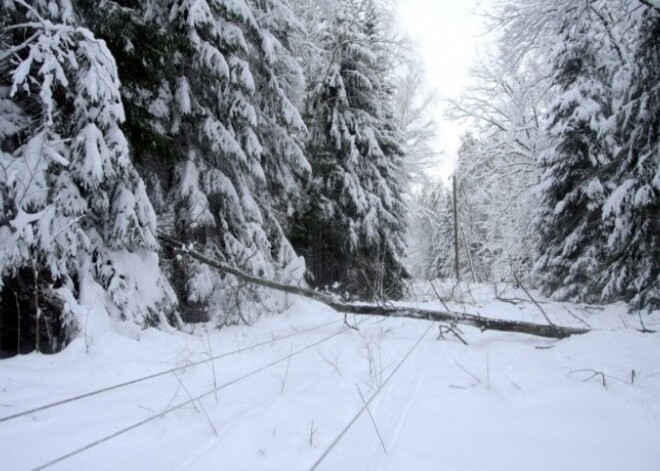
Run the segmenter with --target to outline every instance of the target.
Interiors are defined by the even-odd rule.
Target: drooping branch
[[[308,288],[284,284],[275,281],[263,279],[249,274],[239,269],[219,260],[214,259],[196,251],[184,243],[175,240],[165,235],[159,234],[158,238],[172,248],[178,255],[187,256],[216,269],[223,273],[232,275],[245,282],[261,286],[275,290],[310,298],[329,305],[334,302],[339,300],[328,294],[316,291]]]
[[[654,10],[658,13],[660,14],[660,7],[657,5],[653,3],[649,0],[637,0],[641,3],[649,8],[653,9]]]
[[[375,315],[387,317],[401,317],[437,321],[452,324],[459,324],[473,326],[483,331],[490,330],[520,333],[543,337],[560,339],[575,335],[589,333],[589,329],[507,320],[488,318],[472,314],[457,312],[415,308],[411,307],[387,306],[363,303],[356,304],[343,301],[339,297],[307,288],[285,284],[256,277],[228,264],[204,255],[196,251],[182,243],[163,235],[159,235],[160,240],[170,246],[177,254],[189,257],[214,268],[226,274],[230,274],[243,281],[275,290],[308,298],[325,304],[339,312],[361,315]]]

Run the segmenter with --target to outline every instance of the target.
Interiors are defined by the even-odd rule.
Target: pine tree
[[[541,202],[535,218],[540,235],[539,247],[540,257],[534,267],[544,291],[557,297],[583,300],[599,298],[600,290],[595,282],[603,261],[604,235],[602,220],[602,208],[607,196],[608,174],[612,161],[612,153],[615,143],[608,129],[608,121],[613,114],[608,61],[603,56],[608,48],[600,41],[604,36],[597,28],[591,27],[577,8],[565,14],[558,44],[553,54],[554,85],[558,94],[551,108],[549,134],[552,143],[541,159],[543,173],[541,187]]]
[[[633,307],[655,309],[660,307],[660,87],[660,12],[647,6],[634,24],[634,47],[631,65],[624,73],[624,104],[617,116],[618,139],[622,144],[615,161],[617,169],[612,180],[615,186],[605,205],[604,218],[608,228],[607,259],[603,276],[605,281],[604,298],[609,299],[621,297],[630,301]]]
[[[296,18],[287,0],[254,0],[255,18],[261,29],[261,36],[259,40],[264,54],[251,58],[254,69],[258,71],[255,75],[258,106],[258,125],[264,149],[263,163],[269,187],[269,194],[274,197],[285,212],[295,209],[296,202],[300,197],[300,182],[308,178],[311,169],[302,148],[307,129],[299,110],[303,105],[305,86],[305,80],[302,69],[293,51],[303,30],[303,26]]]
[[[154,18],[154,11],[159,3],[155,0],[124,0],[120,2],[107,0],[76,0],[75,5],[82,24],[93,32],[96,37],[104,40],[116,63],[121,85],[120,90],[127,118],[122,126],[130,146],[136,165],[149,185],[154,184],[153,173],[164,173],[163,167],[169,167],[182,158],[181,149],[175,144],[170,127],[170,116],[167,104],[169,83],[174,88],[179,77],[177,64],[180,56],[190,54],[188,40],[164,28]]]
[[[146,194],[144,184],[131,163],[127,140],[120,126],[125,119],[115,63],[104,42],[95,38],[89,30],[77,24],[78,18],[69,1],[36,2],[32,5],[17,0],[5,2],[2,8],[1,69],[2,151],[0,237],[3,247],[0,269],[3,282],[3,322],[13,314],[31,322],[35,329],[23,331],[26,341],[45,351],[55,351],[80,328],[85,316],[98,316],[105,311],[118,320],[127,320],[140,326],[176,320],[173,309],[177,301],[158,264],[155,214]]]
[[[379,40],[378,24],[367,2],[343,1],[333,21],[324,32],[321,46],[327,58],[326,72],[310,84],[311,90],[307,105],[307,120],[311,135],[308,148],[314,176],[306,208],[297,215],[297,224],[292,233],[293,244],[305,258],[316,286],[339,285],[341,289],[353,294],[391,297],[401,294],[403,235],[403,206],[397,172],[403,157],[391,108],[392,90],[387,75],[386,65],[375,47]]]
[[[175,37],[184,38],[186,47],[175,58],[176,78],[164,81],[150,107],[164,110],[158,122],[166,129],[182,157],[174,166],[166,167],[155,184],[152,198],[160,201],[162,229],[184,241],[198,243],[202,251],[262,277],[273,278],[297,258],[285,235],[285,227],[302,181],[310,171],[300,143],[306,129],[297,108],[303,86],[300,70],[290,50],[289,36],[295,34],[294,22],[286,1],[170,0],[154,4],[151,20]],[[218,322],[250,321],[241,312],[241,306],[258,300],[257,292],[243,293],[248,290],[231,277],[223,277],[196,262],[174,262],[172,276],[185,311],[192,315],[204,310],[227,314]]]

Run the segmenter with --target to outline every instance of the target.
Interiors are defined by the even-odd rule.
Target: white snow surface
[[[541,305],[553,322],[569,325],[591,324],[595,332],[559,341],[525,335],[461,328],[467,347],[450,334],[439,340],[435,325],[369,406],[388,453],[384,452],[368,415],[363,413],[321,463],[318,470],[522,470],[656,470],[660,468],[660,334],[638,332],[640,318],[627,314],[624,304],[599,307],[545,302]],[[216,384],[220,386],[281,358],[276,365],[205,398],[102,443],[52,466],[61,470],[308,470],[363,406],[356,385],[368,400],[429,326],[428,321],[397,318],[355,317],[360,331],[343,327],[343,316],[322,305],[299,299],[283,314],[264,317],[251,327],[232,327],[217,331],[202,325],[186,327],[191,333],[150,330],[126,333],[122,328],[93,338],[84,333],[59,355],[30,354],[0,361],[0,418],[79,394],[209,358],[209,349],[215,355],[266,342],[261,346],[215,360]],[[213,389],[214,379],[210,362],[189,369],[0,423],[0,470],[33,469],[190,399]],[[543,314],[522,292],[509,290],[497,293],[508,301],[496,301],[492,286],[454,289],[453,298],[467,300],[467,304],[450,303],[449,308],[489,316],[540,322]],[[419,290],[417,306],[443,309],[428,292]],[[647,329],[660,328],[660,314],[643,318]],[[333,335],[338,334],[296,356],[298,350]],[[451,285],[437,288],[444,297],[451,292]]]

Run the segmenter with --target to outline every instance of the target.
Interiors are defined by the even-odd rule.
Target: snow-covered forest
[[[463,96],[445,100],[446,117],[467,124],[451,181],[432,176],[437,165],[448,165],[438,145],[433,111],[438,99],[414,43],[401,32],[396,16],[406,0],[3,0],[0,2],[0,469],[209,469],[223,465],[221,457],[236,449],[247,454],[226,458],[227,469],[317,469],[362,412],[368,413],[353,447],[323,469],[654,469],[660,463],[660,0],[497,0],[480,9],[491,42],[475,62]],[[575,439],[597,428],[597,416],[609,421],[591,447],[573,448],[564,442],[562,459],[545,455],[543,466],[532,466],[532,451],[519,462],[504,458],[466,460],[445,450],[429,456],[416,449],[415,433],[453,444],[454,450],[473,438],[479,414],[496,391],[512,404],[492,404],[481,416],[494,428],[501,422],[506,438],[489,442],[491,454],[553,415],[539,405],[546,396],[561,416],[584,410],[584,418],[572,435]],[[144,424],[167,436],[167,429],[191,429],[194,441],[179,432],[162,438],[173,447],[157,457],[129,451],[128,441],[88,459],[73,456]],[[473,415],[453,437],[435,436],[423,410],[437,411],[437,401],[422,397],[427,386],[454,409],[469,406]],[[142,408],[112,416],[122,402],[118,397],[56,415],[55,407],[160,376],[171,382],[145,386],[127,401]],[[218,391],[272,367],[283,373],[253,384],[248,394],[227,398],[228,409],[220,411]],[[33,434],[33,421],[47,421],[37,442],[45,445],[35,452],[19,444]],[[217,378],[215,360],[240,353],[244,361],[222,367],[235,376]],[[197,441],[213,453],[191,457],[175,451]],[[519,407],[529,407],[529,421],[518,423],[505,417]],[[352,396],[340,408],[320,411],[327,399]],[[614,413],[591,394],[616,394]],[[93,426],[79,425],[74,416],[103,413]],[[150,422],[178,410],[181,424]],[[240,414],[252,406],[264,413],[264,422]],[[392,378],[393,395],[372,411]],[[405,362],[419,348],[414,372],[405,373]],[[212,385],[208,373],[186,369],[211,361]],[[624,442],[622,454],[598,445]],[[552,442],[562,435],[549,432],[537,439]],[[426,370],[438,358],[444,372]],[[285,418],[300,420],[299,434]],[[63,428],[82,429],[53,438]],[[278,400],[265,399],[272,385]],[[137,442],[154,439],[143,430]],[[587,466],[583,458],[603,452]]]
[[[404,229],[404,135],[393,105],[397,90],[395,68],[404,58],[388,27],[388,11],[373,1],[342,1],[335,4],[279,1],[225,1],[75,2],[66,1],[4,2],[2,20],[2,253],[2,349],[34,350],[56,351],[77,335],[87,316],[131,322],[139,326],[179,327],[185,320],[209,317],[218,325],[252,322],[260,311],[279,309],[270,296],[196,262],[176,257],[157,241],[164,234],[252,274],[284,282],[299,283],[305,278],[314,286],[334,286],[354,295],[401,295],[405,270],[402,265]]]
[[[557,299],[595,302],[625,300],[635,309],[657,309],[660,305],[660,141],[660,28],[658,4],[651,1],[562,1],[510,0],[498,3],[488,15],[489,27],[498,35],[492,51],[474,67],[475,82],[463,97],[452,102],[448,113],[459,119],[468,119],[473,125],[463,140],[456,172],[464,245],[472,256],[473,276],[467,255],[458,260],[467,275],[481,281],[510,281],[513,273]],[[444,185],[435,185],[422,194],[416,224],[426,228],[416,234],[415,245],[423,254],[416,262],[419,274],[427,277],[448,276],[451,270],[452,200]]]

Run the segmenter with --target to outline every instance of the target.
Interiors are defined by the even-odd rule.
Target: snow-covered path
[[[432,329],[369,407],[387,448],[386,454],[365,412],[319,465],[318,470],[654,470],[660,467],[660,335],[623,331],[602,331],[557,342],[520,335],[464,329],[467,347],[456,339],[436,341],[437,329]],[[359,331],[342,328],[341,317],[319,305],[301,300],[285,315],[263,319],[251,328],[236,327],[210,333],[211,350],[217,355],[336,320],[328,325],[214,361],[218,387],[314,343],[321,343],[218,392],[217,402],[212,393],[197,406],[186,406],[59,463],[51,469],[147,469],[308,470],[363,405],[355,384],[368,399],[429,325],[424,320],[362,318]],[[143,331],[140,342],[114,333],[87,343],[81,338],[57,356],[31,355],[0,361],[0,417],[95,389],[209,357],[206,334],[199,327],[194,335]],[[31,469],[154,415],[213,388],[214,381],[210,363],[195,368],[0,423],[0,469],[14,470]],[[614,324],[620,313],[595,314],[592,323]]]

